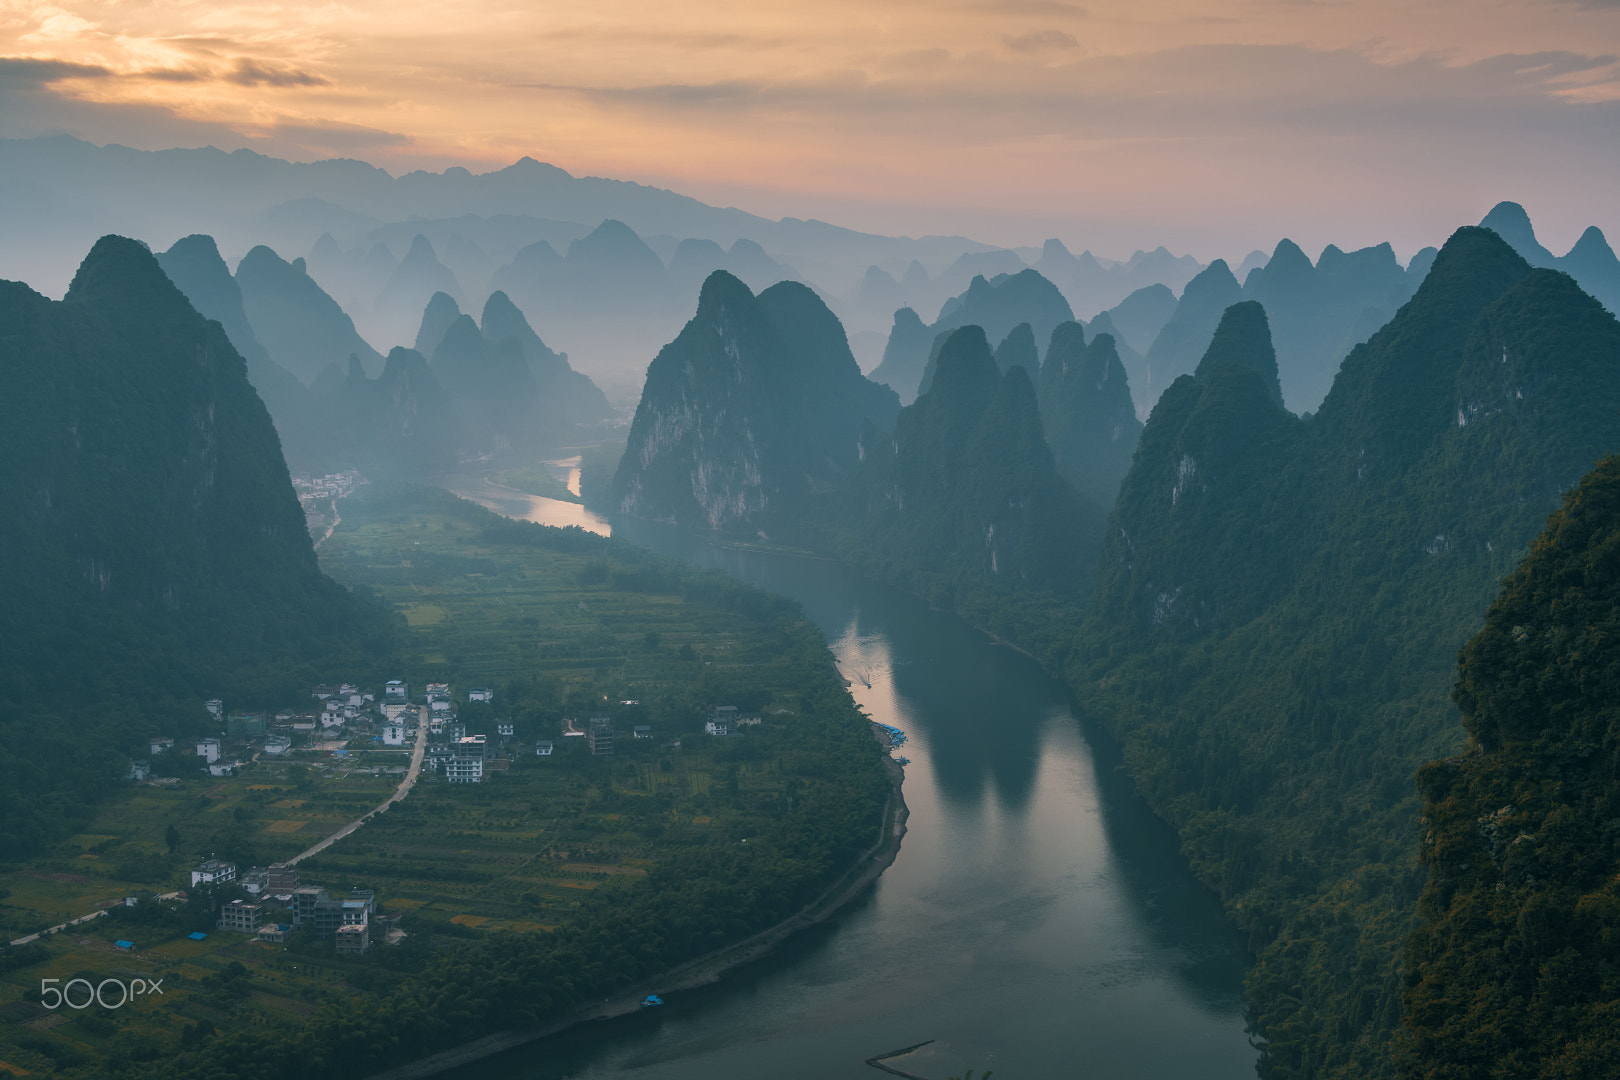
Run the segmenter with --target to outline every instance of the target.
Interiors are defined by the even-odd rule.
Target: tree
[[[168,851],[171,855],[175,853],[179,844],[180,838],[180,834],[174,825],[170,824],[167,828],[165,834],[165,840]]]

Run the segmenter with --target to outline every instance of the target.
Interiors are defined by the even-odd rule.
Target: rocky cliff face
[[[762,531],[793,510],[809,493],[835,484],[863,455],[862,430],[890,427],[899,404],[892,391],[867,381],[860,373],[837,319],[806,286],[784,281],[756,297],[739,279],[718,270],[705,281],[695,316],[651,364],[624,455],[613,484],[614,503],[621,513],[724,531]]]

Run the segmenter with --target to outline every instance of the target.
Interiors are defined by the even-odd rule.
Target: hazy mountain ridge
[[[890,345],[886,347],[882,365],[872,373],[873,380],[891,385],[905,403],[926,392],[932,381],[933,366],[940,347],[951,331],[967,325],[979,325],[989,340],[1000,342],[1021,323],[1028,323],[1035,341],[1047,341],[1056,325],[1073,320],[1073,311],[1057,287],[1035,270],[1026,269],[1013,274],[1001,274],[990,280],[976,275],[965,292],[946,301],[935,321],[921,334],[908,325],[897,338],[892,332]],[[931,344],[926,352],[918,348],[925,337]]]
[[[1135,414],[1125,370],[1112,337],[1102,333],[1087,343],[1083,329],[1076,323],[1063,323],[1053,330],[1044,362],[1039,369],[1039,399],[1043,427],[1058,470],[1083,497],[1105,512],[1113,506],[1138,444],[1143,426]]]
[[[981,327],[971,324],[950,331],[939,352],[937,378],[895,419],[892,437],[878,439],[844,489],[828,498],[838,546],[865,563],[884,562],[914,581],[932,581],[935,591],[957,580],[991,582],[1002,588],[1081,596],[1088,589],[1105,512],[1081,496],[1061,477],[1043,431],[1040,406],[1030,369],[1021,363],[1000,371]]]
[[[1597,226],[1589,226],[1564,257],[1555,256],[1537,240],[1531,220],[1521,204],[1505,201],[1496,205],[1481,221],[1480,226],[1494,230],[1533,266],[1560,270],[1571,275],[1587,293],[1599,300],[1612,313],[1620,314],[1620,261]]]

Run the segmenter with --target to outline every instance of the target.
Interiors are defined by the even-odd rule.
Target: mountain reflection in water
[[[667,996],[664,1008],[567,1033],[458,1070],[460,1080],[645,1077],[661,1080],[865,1080],[879,1075],[865,1059],[934,1040],[885,1064],[933,1079],[991,1067],[999,1080],[1095,1077],[1111,1080],[1249,1080],[1257,1057],[1245,1034],[1239,985],[1246,954],[1212,894],[1191,878],[1174,834],[1134,796],[1110,745],[1073,716],[1064,687],[1045,676],[1031,659],[908,596],[864,581],[833,562],[715,546],[668,528],[616,520],[617,535],[797,600],[824,634],[854,697],[873,719],[906,731],[908,831],[899,857],[870,893],[833,920],[712,988]]]

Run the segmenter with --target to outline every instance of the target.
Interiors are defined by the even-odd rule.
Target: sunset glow
[[[1564,248],[1587,223],[1616,224],[1607,199],[1620,142],[1620,7],[1600,2],[1239,3],[886,2],[807,5],[475,2],[454,7],[416,2],[289,4],[67,2],[0,5],[0,80],[6,137],[56,132],[147,148],[210,143],[298,159],[357,156],[392,169],[502,166],[527,153],[573,172],[638,179],[771,215],[818,216],[881,232],[962,232],[1003,243],[1029,243],[1066,231],[1196,248],[1265,240],[1307,214],[1323,242],[1425,242],[1504,197],[1531,204],[1553,247]]]

